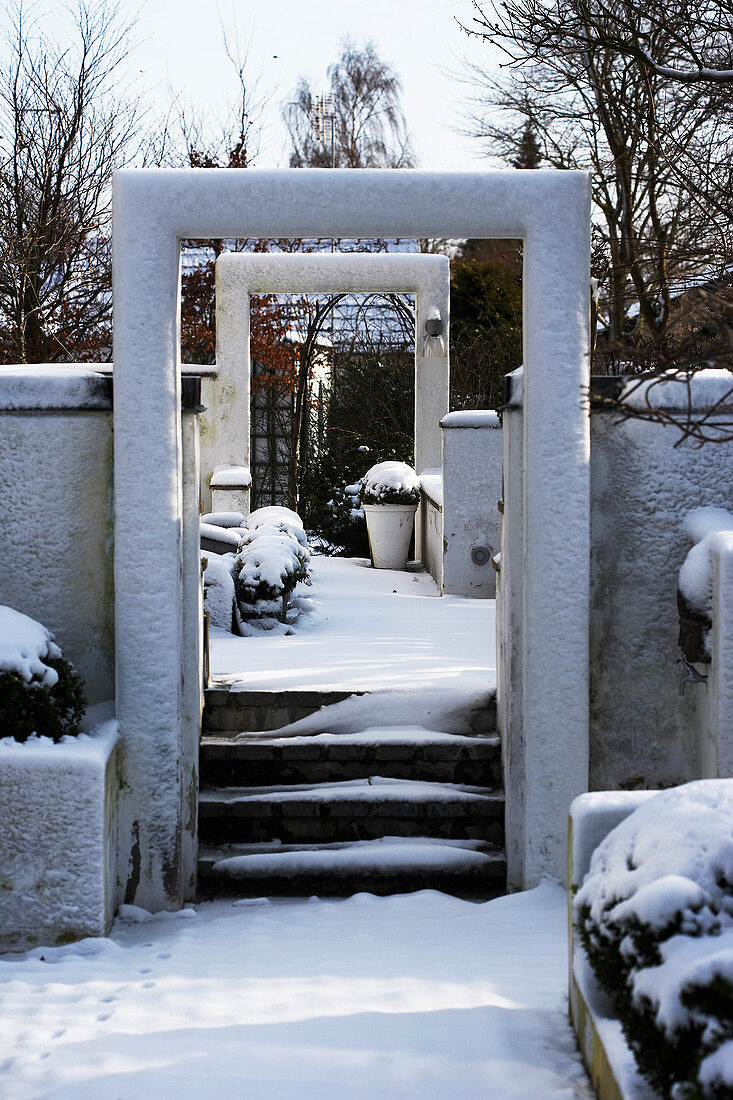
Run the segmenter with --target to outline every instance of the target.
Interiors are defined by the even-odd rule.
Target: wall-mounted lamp
[[[423,350],[424,357],[443,357],[446,355],[445,344],[443,336],[444,328],[444,324],[442,319],[436,310],[435,315],[427,319],[425,323],[425,332]]]

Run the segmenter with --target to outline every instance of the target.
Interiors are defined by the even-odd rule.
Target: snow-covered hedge
[[[298,583],[310,584],[310,553],[300,517],[288,508],[265,507],[250,514],[234,565],[234,583],[239,616],[244,623],[271,621],[285,622],[289,597]]]
[[[420,481],[415,471],[406,463],[394,461],[386,461],[372,466],[362,480],[360,497],[362,504],[418,504],[420,497]]]
[[[641,1072],[664,1096],[679,1100],[719,1100],[733,1096],[733,780],[703,780],[663,792],[651,798],[612,831],[594,853],[589,871],[574,901],[577,931],[599,984],[609,993]]]
[[[300,517],[293,511],[284,507],[272,506],[256,510],[246,519],[239,513],[212,513],[202,518],[202,532],[218,529],[231,539],[234,552],[219,555],[203,550],[204,574],[204,601],[212,625],[244,634],[250,633],[248,624],[255,624],[257,632],[286,622],[289,598],[298,583],[310,584],[310,553],[307,539]]]
[[[35,733],[58,742],[63,736],[77,734],[86,703],[81,681],[71,664],[64,658],[52,635],[44,626],[27,616],[7,606],[0,606],[0,732],[22,743]]]

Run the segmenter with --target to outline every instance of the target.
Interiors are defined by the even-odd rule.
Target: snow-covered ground
[[[356,690],[395,690],[448,688],[470,694],[495,688],[495,602],[452,596],[439,597],[435,583],[428,574],[373,569],[366,560],[318,557],[312,559],[313,586],[297,592],[312,599],[313,612],[300,617],[295,635],[239,638],[218,629],[212,630],[211,656],[213,680],[234,683],[251,690],[303,689]]]
[[[477,905],[433,892],[382,898],[364,894],[336,901],[219,901],[137,923],[141,910],[127,910],[110,938],[0,957],[0,1095],[6,1100],[47,1097],[56,1100],[193,1098],[285,1100],[405,1097],[515,1100],[590,1100],[591,1095],[566,1014],[566,915],[564,891],[548,882],[536,890]]]

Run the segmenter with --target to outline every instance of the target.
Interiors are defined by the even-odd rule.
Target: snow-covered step
[[[369,729],[358,733],[342,734],[327,733],[293,737],[257,737],[243,735],[236,739],[208,735],[202,742],[200,757],[201,783],[208,786],[291,784],[341,781],[369,777],[376,771],[388,771],[391,777],[472,784],[498,788],[502,782],[500,739],[494,734],[466,736],[429,731],[422,728],[393,727]]]
[[[431,837],[385,837],[373,840],[324,844],[289,845],[277,842],[202,848],[199,861],[199,886],[202,893],[256,896],[261,894],[297,896],[301,895],[344,896],[364,890],[381,895],[429,888],[462,895],[486,898],[504,892],[505,858],[501,847],[476,840],[442,840]]]
[[[203,729],[205,735],[210,734],[235,736],[243,732],[269,731],[281,728],[308,716],[321,709],[343,701],[355,693],[344,691],[298,690],[278,691],[240,691],[227,687],[213,687],[206,690]]]
[[[243,733],[260,734],[283,728],[318,712],[323,712],[321,730],[328,733],[330,719],[329,708],[355,696],[368,696],[370,692],[352,691],[300,690],[268,691],[238,690],[235,686],[219,685],[206,689],[203,722],[204,736],[229,737],[235,738]],[[494,731],[496,724],[496,697],[488,695],[477,705],[473,705],[463,716],[463,722],[471,731],[481,733]]]
[[[501,843],[503,836],[504,795],[502,791],[481,787],[374,776],[367,779],[330,783],[280,785],[256,788],[219,787],[201,790],[199,810],[199,833],[202,843],[279,840],[294,842],[323,842],[371,839],[386,835],[419,836],[489,840]]]

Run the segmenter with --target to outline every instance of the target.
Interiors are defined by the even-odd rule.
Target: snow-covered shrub
[[[286,609],[286,598],[293,590],[298,582],[309,582],[309,552],[295,540],[285,535],[268,535],[243,546],[237,555],[235,567],[235,589],[240,613],[245,619],[260,618],[269,616],[283,619]]]
[[[360,498],[361,482],[347,485],[343,481],[334,487],[332,496],[327,502],[322,512],[320,536],[328,542],[329,552],[344,552],[353,556],[366,556],[368,552],[368,544],[365,539],[364,526],[364,514]]]
[[[201,552],[201,560],[204,570],[203,576],[204,590],[204,610],[208,612],[210,625],[222,628],[231,633],[234,619],[235,586],[232,574],[235,561],[235,554],[219,555]]]
[[[416,473],[406,462],[386,461],[371,467],[362,480],[360,496],[362,504],[418,504],[420,497],[420,482]]]
[[[63,656],[51,633],[42,625],[29,617],[7,606],[0,606],[0,736],[7,736],[22,742],[37,733],[58,742],[63,736],[77,734],[86,703],[81,681],[71,664]]]
[[[575,899],[576,927],[599,984],[609,993],[641,1072],[665,1096],[680,1100],[707,1100],[733,1096],[733,780],[706,780],[659,792],[612,831],[594,853],[589,871]]]
[[[267,506],[258,509],[251,513],[247,520],[246,526],[248,531],[252,532],[262,527],[274,527],[292,536],[302,545],[308,547],[307,539],[302,520],[296,512],[283,506]]]

